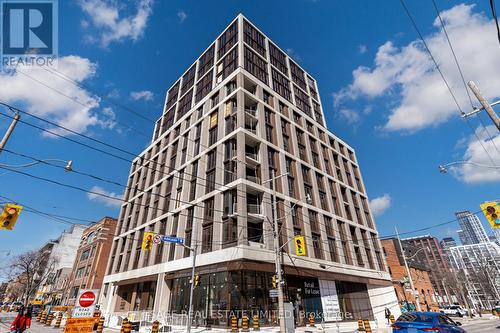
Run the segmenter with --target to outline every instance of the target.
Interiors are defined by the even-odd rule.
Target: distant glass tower
[[[463,245],[468,245],[481,243],[490,241],[486,232],[480,220],[477,215],[473,214],[469,211],[463,211],[455,213],[461,228],[461,232],[459,232],[460,239]]]

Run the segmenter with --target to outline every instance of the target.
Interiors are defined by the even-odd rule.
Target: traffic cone
[[[315,314],[311,312],[309,316],[309,326],[311,327],[315,327]]]
[[[231,332],[236,332],[240,331],[238,329],[238,318],[237,320],[236,316],[232,315],[231,318]]]
[[[260,330],[260,326],[259,317],[258,315],[254,315],[252,321],[253,327],[253,331],[258,331]]]
[[[105,319],[104,317],[100,317],[97,328],[96,333],[102,333],[103,331],[104,323]]]
[[[125,327],[126,327],[128,323],[128,319],[126,318],[124,318],[122,322],[121,329],[120,328],[120,333],[125,333]]]
[[[249,326],[249,317],[247,315],[243,315],[242,318],[242,330],[240,331],[244,332],[248,332],[250,331]]]
[[[367,319],[366,319],[363,321],[364,325],[364,329],[366,333],[372,333],[372,331],[369,320]]]
[[[48,317],[45,323],[45,326],[51,326],[51,324],[53,320],[54,314],[51,312],[48,316]]]
[[[152,330],[151,333],[158,333],[159,331],[159,321],[154,321],[152,326]]]
[[[41,318],[42,318],[42,314],[44,310],[40,310],[36,318],[36,322],[40,322]]]
[[[363,323],[363,320],[362,319],[358,319],[358,331],[365,331]]]
[[[62,312],[59,312],[57,316],[56,322],[54,326],[54,328],[60,328],[61,323],[62,319]]]

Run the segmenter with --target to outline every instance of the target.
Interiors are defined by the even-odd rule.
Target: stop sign
[[[96,297],[95,293],[91,291],[87,291],[83,293],[82,293],[79,299],[79,305],[82,307],[88,307],[94,304]]]

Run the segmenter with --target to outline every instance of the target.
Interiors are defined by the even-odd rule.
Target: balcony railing
[[[246,113],[253,117],[257,117],[257,110],[256,110],[245,108],[245,113]]]
[[[259,184],[261,184],[261,181],[259,177],[254,176],[250,175],[246,175],[246,179],[252,182]]]
[[[257,204],[247,204],[247,212],[250,214],[256,214],[260,215],[261,213],[261,206]]]
[[[245,151],[245,156],[256,161],[258,161],[258,153]]]

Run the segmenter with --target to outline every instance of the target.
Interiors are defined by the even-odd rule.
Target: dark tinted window
[[[429,323],[433,322],[434,318],[433,316],[421,313],[405,313],[399,317],[397,321],[400,322],[429,322]]]

